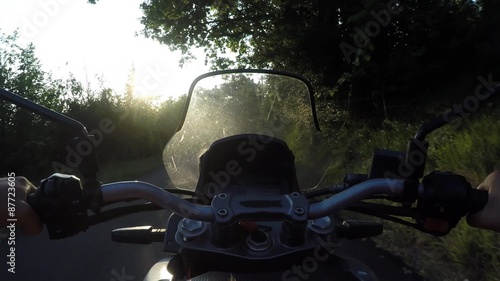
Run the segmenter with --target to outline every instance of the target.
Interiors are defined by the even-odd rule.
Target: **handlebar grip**
[[[74,235],[88,228],[87,211],[84,203],[82,187],[79,179],[74,176],[55,173],[51,176],[43,180],[35,192],[28,195],[27,200],[28,204],[33,208],[40,218],[42,222],[46,224],[50,239],[60,239]]]
[[[468,212],[471,213],[475,213],[483,209],[487,203],[488,201],[488,191],[471,188],[469,191],[468,202],[467,201],[468,208]]]
[[[468,214],[477,212],[484,208],[488,200],[488,192],[473,188],[469,182],[463,176],[448,172],[433,171],[421,181],[424,187],[417,205],[418,213],[416,218],[419,229],[425,232],[437,235],[444,235],[448,234],[450,230],[456,226],[460,219]]]

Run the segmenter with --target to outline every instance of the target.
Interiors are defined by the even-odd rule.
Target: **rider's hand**
[[[469,225],[476,227],[493,230],[499,232],[500,232],[500,170],[497,170],[489,175],[477,188],[480,189],[487,190],[489,194],[488,198],[488,202],[484,208],[480,211],[474,214],[467,217],[467,221]]]
[[[13,196],[9,189],[14,183],[15,187],[15,218],[17,218],[16,225],[23,229],[23,233],[28,235],[39,234],[42,229],[42,224],[38,216],[32,208],[28,204],[26,201],[28,193],[35,191],[35,187],[24,177],[16,177],[14,181],[9,182],[7,178],[0,178],[0,226],[6,226],[10,224],[7,221],[9,213],[8,210],[8,203],[14,203],[8,200],[9,196]]]

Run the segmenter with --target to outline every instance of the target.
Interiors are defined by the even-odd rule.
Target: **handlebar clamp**
[[[297,192],[292,192],[291,194],[275,195],[262,195],[238,193],[232,193],[228,194],[222,193],[213,198],[212,205],[215,214],[215,222],[223,224],[231,224],[243,220],[282,220],[292,222],[306,222],[308,217],[309,202],[305,196]]]

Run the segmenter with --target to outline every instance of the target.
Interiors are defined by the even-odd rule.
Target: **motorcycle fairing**
[[[197,193],[204,194],[211,198],[221,192],[247,192],[257,194],[286,194],[299,191],[294,162],[294,155],[284,141],[269,136],[253,134],[243,134],[222,139],[215,142],[209,148],[200,158],[200,176],[196,190]]]

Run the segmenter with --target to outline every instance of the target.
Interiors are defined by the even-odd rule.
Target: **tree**
[[[284,69],[302,74],[309,77],[322,94],[321,98],[332,111],[347,108],[355,116],[378,120],[378,118],[413,116],[424,107],[431,110],[439,107],[443,100],[455,101],[472,92],[477,85],[477,76],[498,72],[500,40],[500,19],[494,15],[500,4],[498,0],[475,1],[471,0],[416,0],[400,2],[396,0],[366,0],[358,1],[336,0],[313,0],[307,1],[285,0],[244,0],[232,1],[210,0],[197,1],[181,0],[151,0],[140,5],[144,13],[141,21],[144,25],[143,34],[183,53],[183,62],[193,56],[190,52],[192,47],[204,48],[206,55],[206,63],[211,63],[213,68],[220,69],[237,66],[243,66]],[[226,54],[230,51],[237,54],[234,61]]]
[[[336,7],[346,1],[285,1],[279,0],[267,1],[261,0],[219,1],[213,0],[196,2],[180,0],[166,1],[157,0],[145,2],[141,6],[145,14],[142,20],[145,35],[167,45],[173,50],[180,50],[189,59],[191,47],[205,48],[207,61],[213,64],[214,68],[225,68],[232,65],[281,68],[289,68],[293,66],[297,70],[307,70],[307,73],[319,73],[315,69],[317,61],[325,58],[318,58],[321,53],[326,54],[325,50],[340,45],[343,31],[338,22],[348,20],[334,11]],[[337,64],[343,60],[343,56],[330,56],[326,59]],[[229,51],[237,53],[236,61],[232,61],[224,56]],[[350,9],[356,9],[354,4]],[[329,71],[334,71],[332,66]]]
[[[173,50],[181,50],[187,60],[190,56],[190,47],[204,48],[207,55],[206,59],[215,68],[226,68],[232,66],[266,67],[293,71],[309,76],[322,92],[328,92],[334,96],[334,101],[326,95],[322,96],[329,102],[339,102],[345,108],[349,102],[350,108],[357,116],[373,118],[407,114],[407,110],[427,105],[430,99],[435,99],[440,92],[445,92],[448,100],[450,90],[458,81],[470,90],[474,90],[477,74],[496,72],[498,63],[498,31],[499,21],[492,12],[499,1],[446,0],[408,1],[403,2],[374,0],[350,1],[313,0],[309,1],[259,0],[222,1],[218,0],[191,1],[183,0],[152,0],[142,3],[144,35],[167,45]],[[229,51],[237,53],[236,60],[232,62],[225,54]]]
[[[0,169],[3,174],[9,171],[24,171],[26,175],[36,175],[47,166],[54,152],[51,135],[56,134],[56,128],[41,118],[23,109],[18,108],[0,99],[0,155],[2,155],[2,164]],[[18,36],[17,31],[10,35],[6,35],[0,32],[0,87],[9,90],[46,107],[57,110],[61,108],[62,104],[59,98],[64,92],[59,83],[51,77],[50,73],[43,71],[40,61],[36,58],[34,45],[21,46],[17,44]]]

